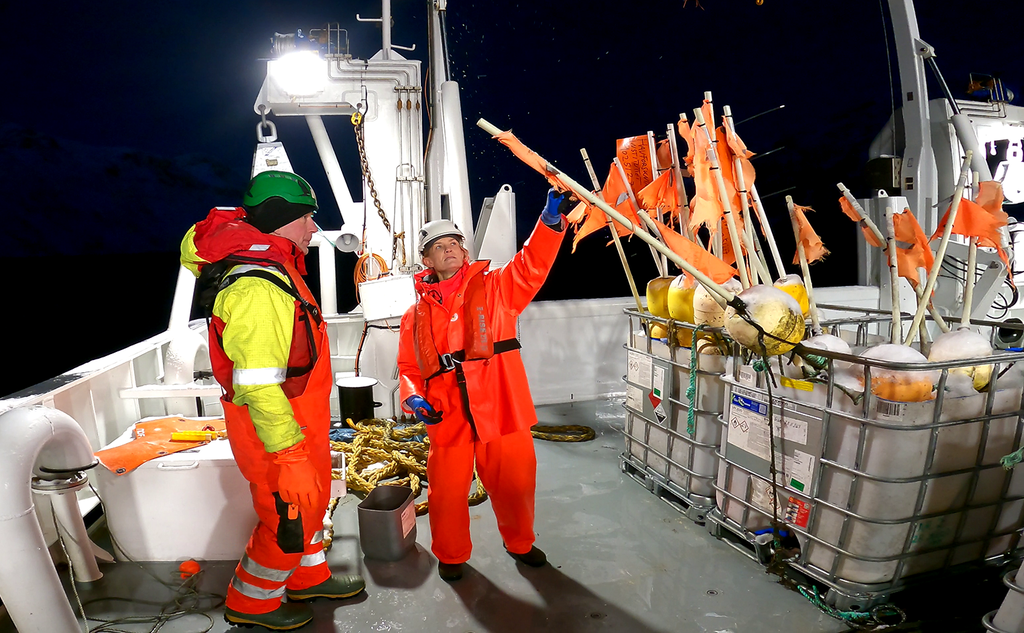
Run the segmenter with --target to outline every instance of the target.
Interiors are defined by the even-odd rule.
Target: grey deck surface
[[[599,436],[591,442],[566,444],[536,441],[539,466],[536,517],[537,545],[547,552],[551,565],[536,570],[516,563],[504,551],[488,501],[471,509],[474,549],[465,578],[451,585],[439,580],[435,559],[429,552],[430,535],[427,517],[419,517],[417,550],[398,563],[377,563],[363,559],[358,549],[356,496],[344,497],[334,517],[337,538],[328,558],[335,571],[359,571],[367,578],[367,592],[347,601],[313,603],[317,618],[301,632],[447,631],[465,633],[540,631],[579,632],[595,631],[736,633],[782,631],[793,633],[848,630],[843,624],[825,615],[799,595],[779,585],[756,564],[718,540],[618,470],[618,455],[623,451],[621,403],[607,401],[537,407],[541,424],[581,423],[596,427]],[[79,585],[79,593],[91,618],[154,613],[158,607],[121,601],[88,602],[108,596],[165,602],[174,594],[147,574],[173,582],[175,563],[150,563],[143,566],[123,562],[102,567],[105,577],[91,586]],[[194,613],[160,627],[163,633],[234,630],[222,619],[222,607],[208,611],[212,621]],[[222,593],[237,561],[206,563],[201,589]],[[119,631],[150,631],[153,625],[119,625]],[[0,621],[0,633],[16,630],[5,614]]]

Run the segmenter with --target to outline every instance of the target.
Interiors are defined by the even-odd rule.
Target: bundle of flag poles
[[[656,144],[653,132],[616,140],[616,154],[601,184],[585,148],[581,149],[593,186],[585,188],[520,142],[510,131],[502,131],[482,119],[478,124],[561,191],[572,190],[580,201],[567,218],[574,228],[573,253],[582,240],[609,227],[639,310],[642,303],[620,241],[637,236],[649,245],[660,277],[669,276],[669,260],[678,267],[691,285],[695,278],[723,305],[742,306],[736,295],[721,285],[737,277],[743,290],[759,284],[774,285],[796,297],[786,284],[803,282],[812,335],[822,334],[809,267],[829,254],[807,217],[811,209],[786,198],[796,245],[792,263],[799,266],[800,276],[787,276],[782,257],[757,190],[753,155],[736,131],[731,108],[724,107],[720,125],[714,127],[714,105],[709,91],[700,107],[693,110],[693,123],[682,113],[676,123],[666,125],[667,137]],[[951,233],[967,237],[970,245],[962,326],[968,324],[974,281],[974,263],[978,246],[995,249],[1006,263],[999,232],[1007,223],[998,182],[980,182],[971,189],[973,201],[964,195],[971,157],[968,151],[954,198],[934,235],[927,237],[911,209],[889,209],[886,220],[887,236],[867,216],[848,189],[839,182],[841,212],[861,226],[865,241],[888,254],[893,283],[893,341],[909,345],[920,330],[924,337],[923,316],[926,310],[944,333],[949,328],[930,300]],[[897,283],[899,276],[908,280],[918,299],[918,311],[904,338]],[[689,197],[685,180],[690,178],[693,195]],[[939,239],[935,253],[930,244]],[[684,153],[678,139],[686,144]]]

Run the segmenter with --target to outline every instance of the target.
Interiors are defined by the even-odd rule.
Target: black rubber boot
[[[347,574],[345,575],[333,575],[323,582],[308,588],[302,589],[287,589],[287,595],[290,600],[297,601],[319,598],[336,599],[343,599],[356,595],[365,589],[365,581],[359,574]]]
[[[293,630],[303,626],[313,620],[313,609],[307,605],[299,603],[282,603],[276,610],[262,614],[247,614],[225,608],[225,620],[230,624],[237,626],[250,627],[257,625],[276,631],[284,631]]]
[[[547,559],[545,553],[535,546],[532,546],[530,551],[524,554],[518,554],[508,551],[509,555],[518,561],[532,567],[541,567],[547,563]]]
[[[448,564],[439,562],[438,567],[438,572],[441,579],[447,582],[453,582],[459,580],[463,577],[463,564]]]

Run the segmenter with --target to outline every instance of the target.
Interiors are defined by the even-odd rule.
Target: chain
[[[361,112],[357,111],[352,114],[351,121],[354,127],[355,135],[361,166],[362,175],[368,185],[373,203],[382,222],[386,230],[392,234],[393,242],[392,259],[393,263],[397,257],[397,248],[398,240],[392,231],[391,225],[380,203],[370,171],[365,149],[364,130],[364,118]]]

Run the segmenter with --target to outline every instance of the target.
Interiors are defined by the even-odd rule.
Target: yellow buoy
[[[731,337],[745,347],[765,356],[773,356],[786,353],[802,340],[805,332],[805,322],[798,303],[792,296],[774,286],[758,285],[742,291],[738,296],[745,305],[745,315],[741,315],[731,306],[725,310],[725,327]]]
[[[666,276],[654,278],[649,281],[646,288],[647,310],[654,315],[665,319],[670,318],[668,303],[668,299],[669,287],[675,277]]]
[[[801,277],[795,274],[791,274],[777,280],[774,284],[775,287],[785,292],[794,298],[797,302],[804,318],[809,318],[809,302],[805,286]]]
[[[694,317],[693,300],[696,282],[691,277],[688,281],[686,275],[679,275],[671,283],[668,290],[668,308],[670,317],[675,320],[694,325]],[[689,348],[692,344],[693,330],[681,326],[678,333],[678,341],[681,346]]]

